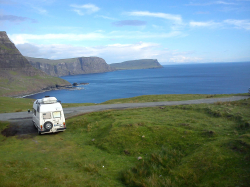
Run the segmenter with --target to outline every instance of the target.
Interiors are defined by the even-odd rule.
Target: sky
[[[129,60],[144,59],[157,59],[162,64],[222,62],[235,62],[250,61],[250,0],[145,0],[69,0],[0,0],[0,31],[6,31],[9,37],[23,55],[38,58],[58,59],[95,56],[103,58],[108,64],[121,62]]]

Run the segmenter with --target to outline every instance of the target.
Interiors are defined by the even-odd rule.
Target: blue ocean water
[[[64,90],[50,91],[29,96],[27,98],[35,98],[33,99],[41,98],[47,95],[53,96],[65,103],[100,103],[108,100],[120,98],[125,98],[143,95],[160,94],[219,94],[242,93],[246,93],[250,85],[250,62],[241,62],[237,63],[218,63],[196,64],[167,65],[160,69],[127,70],[103,73],[69,76],[60,77],[72,83],[83,83],[81,82],[89,83],[89,85],[83,85],[84,89],[80,90]]]

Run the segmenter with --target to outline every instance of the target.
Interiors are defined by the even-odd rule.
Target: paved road
[[[84,106],[80,107],[64,108],[64,111],[66,118],[72,117],[81,114],[92,112],[105,110],[112,109],[117,109],[136,108],[151,107],[160,106],[181,105],[198,104],[205,103],[210,104],[218,102],[220,102],[235,101],[249,98],[249,96],[232,96],[234,97],[220,98],[199,99],[197,100],[177,101],[172,101],[156,102],[138,103],[134,103],[114,104],[102,105]],[[16,113],[4,113],[0,114],[0,121],[14,121],[27,120],[32,118],[32,114],[27,112],[18,112]]]

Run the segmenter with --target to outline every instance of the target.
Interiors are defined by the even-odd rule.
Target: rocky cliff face
[[[52,88],[67,86],[71,85],[70,83],[62,79],[50,76],[40,70],[37,69],[30,65],[26,58],[21,54],[15,46],[9,39],[5,31],[1,31],[0,34],[0,96],[11,96],[28,94],[41,91],[45,89]]]
[[[72,75],[83,74],[98,73],[114,71],[114,68],[110,67],[105,61],[104,59],[97,57],[83,57],[67,59],[56,60],[52,60],[39,58],[26,57],[30,64],[34,67],[43,71],[52,76],[63,76]]]
[[[20,53],[15,46],[9,39],[6,33],[7,32],[1,31],[0,34],[0,67],[1,69],[6,68],[23,68],[30,67],[29,63],[27,63],[27,61]]]

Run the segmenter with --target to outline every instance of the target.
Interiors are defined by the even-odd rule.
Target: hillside
[[[60,88],[66,86],[70,86],[70,83],[62,79],[50,76],[43,72],[31,66],[25,57],[22,56],[22,55],[15,46],[9,39],[5,31],[1,31],[0,34],[0,96],[10,96],[23,95],[42,91],[43,90],[47,90],[53,88]]]
[[[109,65],[117,70],[135,69],[143,69],[158,68],[162,68],[161,64],[159,63],[157,59],[142,59],[138,60],[135,60],[127,61],[120,63],[115,63]]]
[[[83,74],[98,73],[114,71],[114,68],[110,67],[105,61],[104,59],[97,57],[83,57],[66,59],[54,60],[39,58],[26,57],[26,58],[32,66],[43,71],[52,76],[59,76],[57,77],[71,75]]]
[[[0,176],[1,186],[70,186],[111,186],[122,187],[126,186],[141,187],[163,186],[180,187],[227,187],[231,186],[248,187],[250,183],[250,118],[249,114],[250,98],[241,101],[219,102],[212,104],[204,104],[153,107],[118,110],[110,110],[93,112],[67,119],[67,130],[61,133],[39,136],[30,119],[25,119],[19,122],[0,122]],[[8,101],[16,111],[16,102],[24,99],[14,99]],[[173,94],[171,99],[178,100]],[[25,99],[27,104],[33,102]],[[153,96],[151,102],[155,101]]]

